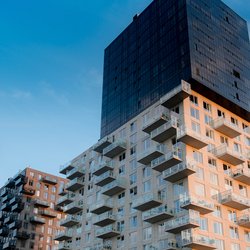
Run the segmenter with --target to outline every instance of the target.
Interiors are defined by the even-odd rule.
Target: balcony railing
[[[138,158],[138,162],[142,164],[146,165],[150,164],[150,162],[159,157],[165,154],[166,150],[166,149],[165,145],[161,144],[157,145],[153,145],[148,149],[144,152],[140,154],[139,154]]]
[[[203,235],[196,234],[196,233],[189,229],[181,232],[181,245],[183,248],[186,247],[193,249],[209,250],[216,249],[215,240]]]
[[[90,208],[90,212],[96,214],[101,214],[107,211],[108,211],[112,210],[114,205],[113,200],[114,199],[104,199],[100,201],[91,205]]]
[[[142,127],[142,130],[147,133],[150,133],[157,128],[167,122],[167,114],[163,112],[161,112],[155,115],[155,116],[148,120],[146,124]]]
[[[115,178],[113,171],[110,170],[106,172],[101,175],[96,177],[95,180],[95,185],[102,186],[104,186],[111,182],[115,180],[116,176]]]
[[[63,212],[64,210],[64,213],[70,214],[74,214],[82,211],[84,203],[83,204],[83,200],[79,201],[76,201],[64,207]]]
[[[102,194],[110,196],[112,196],[120,192],[121,192],[126,189],[127,183],[127,182],[125,178],[120,178],[116,180],[115,180],[108,184],[104,186],[102,190]]]
[[[238,169],[232,173],[232,177],[236,180],[249,185],[250,183],[250,170],[247,168],[240,168],[242,169]]]
[[[178,121],[177,117],[172,116],[168,122],[162,125],[154,130],[150,133],[151,139],[157,142],[161,143],[174,136],[175,134],[176,136],[176,130],[178,126]]]
[[[165,223],[165,231],[170,233],[174,233],[175,234],[187,229],[199,227],[199,223],[200,219],[199,212],[191,210],[189,210],[188,214],[172,219],[166,222]]]
[[[57,179],[53,177],[49,176],[45,176],[43,177],[42,177],[41,181],[45,183],[46,183],[54,185],[58,184],[57,183]]]
[[[164,221],[173,217],[174,216],[173,212],[174,211],[166,206],[168,205],[161,205],[161,206],[153,208],[145,212],[143,212],[143,220],[150,223],[157,223],[161,221]]]
[[[111,144],[112,143],[107,136],[105,137],[100,140],[94,145],[93,150],[99,153],[102,153],[104,148],[105,148]]]
[[[84,187],[84,180],[81,178],[76,178],[70,181],[70,182],[66,184],[65,188],[66,190],[74,192],[75,191],[83,187]]]
[[[160,101],[162,105],[168,108],[171,108],[182,102],[182,101],[190,95],[191,95],[191,85],[183,80],[182,80],[180,85],[175,88],[162,97]]]
[[[164,155],[161,156],[153,160],[152,159],[151,165],[152,169],[156,170],[157,171],[162,172],[167,169],[181,162],[182,160],[182,149],[178,147],[173,147],[173,150]]]
[[[58,249],[59,250],[71,250],[72,248],[72,243],[65,242],[61,242],[60,244],[59,242]]]
[[[186,196],[180,199],[180,206],[185,209],[190,209],[194,210],[199,211],[200,214],[205,214],[213,212],[214,208],[214,204],[203,199],[192,196]]]
[[[96,230],[96,237],[99,238],[105,239],[115,237],[121,234],[120,233],[120,232],[116,225],[108,225],[108,226]]]
[[[38,216],[32,216],[30,219],[30,220],[32,223],[45,224],[46,222],[47,221],[43,218]]]
[[[109,211],[107,212],[95,217],[94,220],[93,224],[99,226],[104,227],[113,223],[116,221],[116,216],[111,212],[113,211]]]
[[[65,174],[69,171],[73,169],[74,167],[71,161],[61,166],[60,167],[60,172],[61,174]]]
[[[69,204],[74,201],[75,194],[73,193],[67,193],[66,195],[59,198],[57,204],[57,205],[62,206]]]
[[[224,192],[223,192],[218,195],[214,196],[221,204],[225,205],[238,210],[242,210],[250,208],[250,199],[249,199],[238,194],[233,193],[233,191],[232,190],[228,190]]]
[[[132,205],[134,209],[140,210],[141,211],[145,211],[158,206],[162,204],[165,197],[163,194],[159,193],[144,193],[146,194],[142,194],[139,198],[134,201]]]
[[[165,180],[173,183],[189,176],[190,175],[194,174],[196,171],[196,164],[191,162],[189,162],[183,163],[185,162],[181,163],[169,168],[163,172],[163,179],[165,179]]]
[[[114,160],[111,160],[107,161],[103,161],[96,166],[95,167],[93,171],[93,174],[97,176],[98,176],[106,172],[106,171],[113,170],[115,166],[116,161]]]
[[[48,209],[43,209],[39,211],[39,214],[43,216],[54,218],[57,217],[57,213],[52,211],[46,210]]]
[[[81,217],[82,216],[74,215],[70,215],[68,216],[64,219],[60,221],[60,226],[69,227],[71,227],[80,223]]]
[[[237,224],[240,226],[250,229],[250,216],[249,214],[245,214],[240,216],[237,218]]]
[[[177,140],[182,142],[188,145],[197,149],[200,149],[208,145],[207,139],[199,133],[187,127],[181,126],[181,127],[177,129]]]
[[[35,198],[34,203],[35,206],[48,207],[50,206],[48,202],[47,201],[39,200],[41,199],[36,199]]]
[[[70,240],[73,236],[73,230],[72,230],[68,229],[70,230],[65,230],[58,233],[57,234],[54,239],[54,240],[61,241],[65,241]]]
[[[82,168],[84,167],[76,167],[74,168],[68,172],[67,173],[66,177],[71,180],[76,179],[74,178],[78,178],[84,176],[85,172],[86,171]]]
[[[126,150],[126,142],[122,140],[117,140],[119,141],[114,142],[105,148],[103,150],[103,155],[107,157],[112,158],[116,156]]]
[[[211,126],[217,131],[218,131],[223,134],[231,138],[234,138],[240,135],[241,133],[241,132],[238,126],[232,123],[223,117],[221,117],[216,119],[211,122]]]
[[[243,163],[245,160],[241,153],[237,152],[238,151],[233,151],[228,148],[228,145],[224,144],[222,144],[222,145],[218,147],[213,149],[211,152],[212,153],[218,158],[224,161],[229,163],[230,164],[235,166]]]

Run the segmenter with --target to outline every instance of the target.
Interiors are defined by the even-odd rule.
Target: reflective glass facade
[[[139,16],[135,16],[133,22],[105,49],[101,129],[101,138],[110,133],[144,110],[169,91],[180,84],[182,78],[190,82],[195,90],[204,94],[214,101],[219,100],[221,106],[229,106],[235,103],[234,107],[241,115],[249,116],[249,77],[249,40],[246,22],[220,1],[216,0],[205,1],[199,0],[155,0]],[[217,98],[222,96],[226,98]]]

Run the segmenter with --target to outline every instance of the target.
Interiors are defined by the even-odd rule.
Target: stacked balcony
[[[161,206],[153,208],[145,212],[143,212],[143,220],[151,224],[156,223],[167,220],[173,217],[173,210],[170,209],[166,206],[168,205],[161,205]]]
[[[250,199],[249,199],[238,194],[233,193],[232,190],[228,190],[224,192],[219,194],[217,197],[220,203],[224,205],[238,210],[242,210],[250,208]]]
[[[163,155],[164,155],[166,150],[165,149],[165,145],[159,144],[161,145],[154,145],[147,150],[147,151],[142,153],[138,156],[138,160],[137,161],[142,164],[147,165],[151,163],[154,159],[158,158]]]
[[[196,171],[196,165],[193,163],[189,162],[183,163],[185,162],[181,163],[169,168],[163,172],[163,179],[172,183],[174,183],[189,176],[190,175],[194,174]]]
[[[67,193],[66,195],[59,198],[57,204],[58,206],[62,206],[67,205],[73,202],[74,200],[75,194],[73,193]]]
[[[56,185],[57,183],[57,179],[53,177],[49,176],[45,176],[43,177],[42,177],[41,181],[45,183],[51,184],[52,185]]]
[[[152,169],[157,171],[162,172],[171,167],[182,162],[182,149],[178,147],[173,147],[173,150],[164,155],[161,156],[153,160],[152,159],[151,165]]]
[[[22,192],[23,194],[33,196],[35,193],[35,189],[30,187],[24,187],[22,190]]]
[[[124,151],[126,150],[126,142],[121,140],[117,140],[119,141],[114,142],[108,146],[103,149],[103,155],[107,157],[112,158],[120,154]]]
[[[22,221],[18,220],[15,221],[10,224],[9,223],[9,227],[8,225],[9,229],[13,229],[11,230],[16,229],[17,229],[21,228],[22,224]]]
[[[179,249],[178,246],[178,245],[175,239],[164,239],[166,240],[161,240],[157,243],[152,245],[151,248],[148,249],[152,250],[175,250]]]
[[[16,203],[12,206],[11,211],[14,212],[21,212],[24,208],[24,203],[23,202],[19,202],[17,203]]]
[[[211,122],[211,126],[217,131],[231,138],[234,138],[240,135],[241,133],[238,126],[232,123],[223,117],[221,117],[216,119]]]
[[[3,237],[8,236],[9,232],[9,228],[6,226],[4,226],[0,228],[0,237],[3,236]]]
[[[105,211],[109,211],[113,209],[114,203],[113,205],[113,200],[111,199],[104,199],[100,201],[92,205],[91,204],[90,211],[92,213],[97,214],[101,214],[107,212]]]
[[[15,239],[10,239],[9,237],[9,240],[3,244],[3,248],[1,249],[16,249],[17,240]]]
[[[109,211],[107,212],[106,212],[102,214],[95,217],[94,222],[93,224],[101,227],[104,227],[113,223],[116,222],[116,216],[111,212],[113,211]]]
[[[15,186],[15,180],[13,178],[9,178],[5,185],[6,188],[14,188]]]
[[[80,201],[76,201],[64,207],[63,212],[69,214],[74,214],[82,211],[83,207],[83,202],[82,200]]]
[[[22,175],[19,175],[15,182],[15,184],[17,187],[22,185],[26,184],[28,179],[26,179],[28,178]]]
[[[48,202],[47,201],[39,200],[41,199],[36,199],[33,201],[35,206],[48,208],[50,206]]]
[[[8,224],[14,222],[16,219],[17,221],[17,214],[11,213],[9,213],[4,220],[4,224]]]
[[[111,142],[107,136],[102,139],[98,141],[98,144],[97,142],[93,148],[93,151],[95,151],[99,153],[102,153],[104,148],[108,147],[112,142]]]
[[[109,225],[107,226],[96,230],[96,236],[97,238],[106,239],[118,236],[119,234],[120,236],[120,231],[118,229],[116,225]]]
[[[72,164],[72,162],[69,162],[65,164],[61,166],[60,167],[60,173],[66,175],[68,171],[72,170],[74,167]]]
[[[84,180],[81,178],[76,178],[72,180],[66,184],[65,189],[72,192],[76,191],[83,187],[84,187]]]
[[[181,208],[186,209],[191,209],[196,211],[200,211],[198,212],[203,215],[206,214],[210,213],[214,211],[214,207],[213,203],[210,203],[202,199],[192,196],[186,196],[180,200]]]
[[[171,108],[179,104],[180,103],[189,96],[191,95],[191,85],[183,80],[182,80],[180,85],[169,92],[164,96],[163,96],[160,101],[162,103],[160,104],[168,108]]]
[[[165,223],[165,231],[169,233],[173,233],[176,234],[181,232],[182,231],[187,229],[199,227],[199,223],[200,219],[199,212],[191,210],[189,210],[187,214],[181,216],[170,220]]]
[[[69,229],[69,230],[62,231],[57,234],[54,239],[54,240],[61,241],[67,241],[71,239],[72,239],[73,235],[73,231]]]
[[[3,203],[1,207],[2,211],[6,211],[7,212],[11,211],[11,204],[10,206],[9,202],[5,202],[4,205]]]
[[[77,215],[70,215],[65,218],[66,219],[61,220],[60,225],[61,226],[67,227],[71,227],[75,225],[79,224],[81,217]]]
[[[107,171],[113,170],[115,166],[115,161],[111,160],[107,161],[104,161],[98,164],[94,169],[93,174],[97,176],[101,175]]]
[[[59,242],[58,249],[59,250],[71,250],[72,248],[72,243],[64,242],[60,243]]]
[[[140,211],[144,211],[149,210],[155,207],[162,205],[164,197],[162,194],[158,193],[145,193],[147,194],[142,194],[141,197],[140,197],[133,202],[133,208]]]
[[[13,198],[14,194],[12,192],[8,194],[2,198],[2,202],[4,203],[11,200]]]
[[[237,218],[237,224],[240,226],[250,229],[250,215],[248,214],[244,214]]]
[[[73,180],[73,179],[82,177],[83,175],[84,177],[85,172],[83,168],[84,167],[76,167],[74,168],[68,172],[67,173],[66,178],[67,176],[67,179]]]
[[[102,194],[109,196],[112,196],[121,192],[125,190],[127,185],[126,184],[126,179],[124,178],[120,178],[116,180],[115,180],[108,184],[104,186],[102,190]]]
[[[57,217],[57,213],[54,212],[46,209],[43,209],[39,211],[39,214],[46,217],[55,218]]]
[[[0,196],[3,197],[7,195],[10,191],[11,189],[4,187],[1,191]]]
[[[205,250],[209,250],[216,249],[215,240],[210,238],[209,237],[197,234],[192,230],[186,230],[181,232],[181,244],[182,248],[186,248],[187,247],[193,249]]]
[[[60,187],[60,188],[58,192],[58,195],[63,196],[67,194],[68,192],[65,188],[65,186],[64,186]]]
[[[239,181],[248,185],[250,184],[250,170],[246,168],[244,170],[244,168],[242,169],[237,169],[237,170],[233,172],[232,176],[235,180]]]
[[[17,229],[13,231],[13,237],[14,237],[21,240],[26,240],[30,238],[30,234],[25,231],[18,231]]]
[[[178,124],[178,120],[176,117],[172,116],[168,122],[162,125],[154,130],[150,133],[151,139],[157,142],[161,143],[172,137],[176,135],[176,131]]]
[[[230,150],[226,144],[222,144],[222,145],[216,148],[211,151],[217,158],[222,160],[234,166],[241,164],[244,162],[244,159],[241,153],[234,151]]]
[[[177,140],[186,144],[194,148],[199,149],[200,149],[208,145],[208,143],[206,137],[202,136],[200,133],[196,132],[191,129],[187,127],[181,126],[183,127],[178,128],[177,131]]]
[[[21,202],[22,198],[22,196],[17,196],[19,195],[15,196],[11,199],[10,198],[9,204],[11,205],[15,204],[19,202]]]
[[[167,122],[167,116],[166,114],[162,112],[162,113],[157,114],[156,116],[149,120],[148,121],[142,128],[143,131],[149,134],[153,131]]]
[[[106,172],[101,175],[96,177],[95,180],[95,185],[100,186],[104,186],[111,182],[115,180],[115,175],[114,177],[113,171],[110,170]]]
[[[39,216],[33,216],[30,218],[30,222],[36,224],[45,224],[46,222],[47,221],[43,218]]]

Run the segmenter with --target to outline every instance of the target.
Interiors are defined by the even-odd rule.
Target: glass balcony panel
[[[239,181],[248,185],[250,184],[250,170],[247,168],[240,168],[242,169],[238,169],[232,173],[232,178],[233,178],[238,181]]]
[[[76,178],[78,178],[84,176],[85,172],[86,171],[82,168],[84,167],[74,167],[72,170],[68,171],[66,176],[68,180],[69,179],[72,180]]]
[[[125,190],[127,185],[127,182],[125,178],[120,178],[116,180],[115,180],[108,184],[104,186],[102,190],[102,194],[110,196],[112,196]]]
[[[104,148],[105,148],[111,144],[112,143],[107,136],[105,137],[104,138],[100,140],[94,145],[93,150],[99,153],[102,153]]]
[[[117,140],[119,141],[114,142],[105,148],[103,150],[103,155],[107,157],[112,158],[120,154],[124,151],[126,150],[126,142],[122,140]]]
[[[76,191],[83,187],[84,187],[84,179],[82,178],[76,178],[72,180],[66,184],[65,189],[72,192]]]
[[[107,212],[95,217],[94,219],[94,223],[92,224],[99,226],[104,227],[115,222],[116,220],[116,216],[111,212],[113,211],[109,211]]]
[[[96,177],[95,180],[95,185],[102,186],[104,186],[111,182],[115,180],[116,176],[115,178],[113,171],[110,170],[106,172],[101,175]]]
[[[106,171],[113,170],[115,166],[116,162],[117,161],[111,160],[107,161],[103,161],[96,166],[93,171],[93,174],[97,176],[98,176],[106,172]]]
[[[101,214],[107,211],[108,211],[112,210],[114,205],[113,200],[114,199],[104,199],[90,206],[90,212],[96,214]]]
[[[116,225],[109,225],[107,226],[96,230],[96,237],[98,238],[105,239],[115,237],[119,235],[120,235],[120,233]]]

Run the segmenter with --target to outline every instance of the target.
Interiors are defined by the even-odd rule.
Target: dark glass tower
[[[220,0],[154,0],[141,14],[134,17],[133,22],[105,49],[101,129],[101,138],[110,133],[144,110],[172,89],[180,84],[182,79],[191,83],[193,89],[228,109],[233,111],[248,120],[250,119],[249,113],[250,109],[249,99],[250,91],[250,50],[247,23]]]

